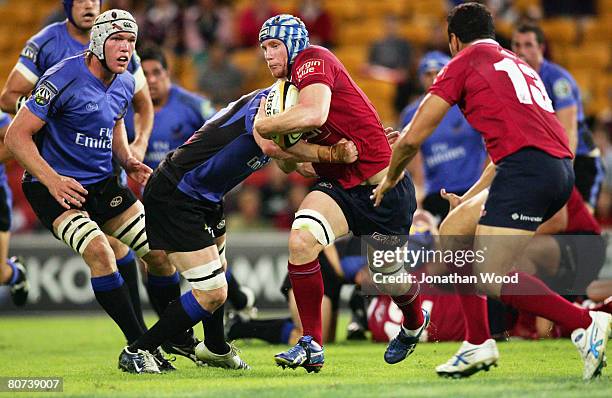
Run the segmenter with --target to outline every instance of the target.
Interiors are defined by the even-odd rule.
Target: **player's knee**
[[[293,253],[311,252],[315,250],[317,244],[317,240],[315,238],[310,232],[302,230],[292,230],[290,234],[289,241],[289,251]]]
[[[217,258],[205,264],[188,269],[181,272],[182,276],[190,283],[194,296],[201,306],[210,312],[215,310],[224,303],[227,296],[227,284],[223,267],[219,259]]]
[[[120,241],[112,237],[109,237],[108,240],[110,246],[113,252],[116,259],[124,258],[128,253],[130,249],[129,247],[128,247]]]
[[[171,275],[175,273],[176,269],[170,262],[165,252],[161,250],[151,250],[143,259],[147,265],[147,269],[152,271],[156,275]]]
[[[218,288],[213,290],[204,291],[206,290],[192,289],[192,291],[194,296],[198,302],[203,308],[212,313],[224,304],[227,298],[227,285]]]
[[[113,253],[112,250],[105,239],[100,236],[100,237],[93,239],[87,246],[82,255],[91,272],[92,276],[102,275],[106,275],[116,271]]]
[[[57,237],[63,241],[76,252],[83,255],[89,247],[94,241],[102,241],[105,247],[110,251],[110,247],[107,242],[103,237],[103,233],[95,221],[91,220],[85,213],[79,212],[75,212],[68,215],[58,224],[54,230]]]
[[[408,273],[404,270],[401,270],[391,275],[376,274],[375,272],[372,276],[377,289],[382,293],[392,296],[402,296],[409,292],[412,286],[412,279]]]
[[[478,278],[478,282],[475,284],[478,293],[494,299],[498,299],[501,295],[501,284],[495,283],[488,283],[481,280],[481,278]]]

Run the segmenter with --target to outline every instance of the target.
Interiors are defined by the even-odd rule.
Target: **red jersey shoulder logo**
[[[316,75],[318,74],[323,75],[324,73],[324,60],[320,59],[310,59],[305,62],[297,68],[296,75],[298,82],[307,76]]]

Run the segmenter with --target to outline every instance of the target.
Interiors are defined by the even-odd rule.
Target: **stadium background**
[[[313,43],[330,45],[374,104],[385,124],[397,127],[399,111],[421,93],[415,71],[420,55],[432,49],[447,50],[445,17],[449,8],[461,1],[441,0],[282,0],[181,0],[115,0],[103,2],[103,8],[125,8],[134,14],[140,26],[139,46],[147,43],[162,46],[169,58],[174,81],[189,89],[207,95],[219,105],[253,89],[270,85],[272,81],[256,43],[257,31],[264,20],[280,11],[302,16],[310,30]],[[612,171],[612,0],[490,0],[485,2],[494,11],[499,42],[508,46],[513,27],[518,21],[531,20],[540,23],[547,35],[547,57],[567,68],[579,83],[588,119],[608,169]],[[283,306],[283,299],[278,290],[286,269],[286,233],[296,208],[307,191],[308,181],[294,176],[287,177],[274,166],[270,166],[254,175],[231,194],[228,200],[229,261],[237,278],[256,291],[260,305]],[[28,311],[39,310],[98,309],[89,284],[89,274],[82,260],[41,228],[22,194],[19,182],[23,170],[12,161],[7,169],[14,196],[12,254],[23,254],[29,266],[31,289]],[[48,23],[64,19],[60,0],[0,0],[0,85],[4,83],[27,39]],[[608,172],[597,208],[598,220],[608,228],[612,227],[612,172]],[[6,289],[0,289],[0,311],[14,311]],[[390,59],[372,49],[403,48],[402,53]],[[612,275],[609,263],[603,273]],[[612,251],[607,260],[612,262]]]

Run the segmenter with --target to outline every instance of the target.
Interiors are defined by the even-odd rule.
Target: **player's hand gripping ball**
[[[265,106],[265,111],[267,116],[273,116],[281,113],[297,104],[299,91],[295,85],[288,81],[278,81],[273,87],[266,97]],[[302,133],[294,133],[296,134],[278,135],[271,136],[271,138],[280,148],[288,148],[294,145],[300,140]]]

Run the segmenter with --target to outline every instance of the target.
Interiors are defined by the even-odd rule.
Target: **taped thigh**
[[[213,290],[224,286],[227,284],[222,264],[219,258],[203,265],[197,266],[188,270],[181,272],[184,278],[187,279],[193,288],[198,290],[207,291]]]
[[[141,258],[150,252],[145,227],[145,215],[143,211],[140,212],[128,220],[114,232],[111,235],[116,238],[128,246],[136,252],[137,256]]]
[[[56,230],[56,235],[78,253],[82,255],[88,245],[94,238],[103,234],[97,223],[92,220],[86,215],[83,213],[73,213],[65,218],[58,226]]]
[[[314,210],[308,209],[303,209],[296,212],[294,221],[291,228],[297,230],[306,230],[310,232],[321,245],[328,246],[334,242],[335,238],[332,227],[322,214]]]
[[[220,259],[220,261],[222,265],[226,265],[227,264],[226,255],[226,246],[227,240],[224,240],[223,243],[218,246],[218,251]]]

